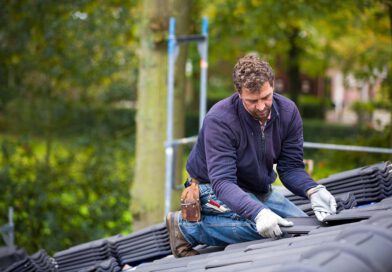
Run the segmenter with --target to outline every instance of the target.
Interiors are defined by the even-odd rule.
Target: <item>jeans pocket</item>
[[[223,202],[218,199],[214,193],[210,184],[200,184],[199,187],[200,197],[200,201],[202,208],[202,213],[205,214],[215,215],[225,213],[231,212],[231,211]]]
[[[213,192],[211,186],[208,184],[199,184],[199,188],[200,200],[201,205],[208,203],[209,196],[214,193]]]

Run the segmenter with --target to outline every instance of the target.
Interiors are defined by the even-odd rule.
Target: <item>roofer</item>
[[[269,64],[255,55],[250,54],[238,60],[232,75],[237,93],[216,103],[209,111],[205,118],[196,143],[191,151],[186,167],[190,177],[181,198],[182,212],[170,212],[165,219],[170,235],[170,242],[173,255],[177,257],[190,256],[199,254],[193,247],[200,244],[220,246],[263,238],[274,238],[283,235],[280,226],[292,226],[293,223],[284,219],[286,217],[308,216],[281,194],[271,187],[277,176],[272,166],[277,163],[277,171],[284,186],[297,195],[309,198],[317,219],[321,221],[328,215],[336,213],[336,201],[324,186],[316,184],[304,169],[303,158],[303,129],[301,117],[295,104],[287,98],[274,92],[274,73]]]

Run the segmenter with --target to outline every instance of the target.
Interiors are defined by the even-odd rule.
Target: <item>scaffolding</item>
[[[177,146],[195,142],[196,136],[188,138],[176,139],[173,138],[173,125],[174,103],[174,87],[175,63],[179,53],[179,45],[186,43],[196,43],[198,48],[198,52],[200,56],[200,88],[199,111],[199,130],[201,127],[206,114],[207,102],[207,80],[208,58],[208,21],[206,17],[203,17],[202,22],[202,30],[200,35],[175,36],[176,21],[174,17],[171,17],[169,23],[168,50],[168,63],[167,86],[167,138],[165,144],[166,169],[165,178],[165,215],[171,210],[171,197],[174,186],[174,168],[176,157],[176,151]]]

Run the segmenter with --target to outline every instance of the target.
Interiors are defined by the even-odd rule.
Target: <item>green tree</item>
[[[214,80],[211,84],[223,81],[217,78],[224,77],[228,82],[236,58],[250,51],[257,51],[273,65],[278,75],[285,71],[289,77],[289,86],[284,86],[284,90],[289,92],[290,96],[295,102],[301,89],[300,80],[300,74],[306,74],[311,76],[324,75],[327,69],[331,67],[341,68],[347,71],[364,71],[364,65],[369,72],[374,68],[382,68],[390,57],[390,42],[386,35],[389,30],[387,19],[388,15],[386,5],[387,1],[297,1],[268,1],[248,0],[246,1],[223,1],[205,2],[205,10],[212,22],[210,38],[214,42],[211,48],[211,73]],[[232,90],[232,84],[224,83],[219,85]]]
[[[0,221],[5,220],[8,206],[15,207],[16,243],[31,252],[43,247],[52,252],[74,244],[129,230],[131,220],[128,208],[129,196],[124,188],[128,188],[132,173],[132,114],[128,111],[120,111],[105,103],[111,92],[126,89],[130,98],[136,81],[135,72],[132,68],[136,62],[134,31],[135,0],[124,3],[117,1],[77,1],[69,2],[24,0],[20,1],[0,1],[0,127],[2,134],[0,141],[0,186],[2,194],[0,201]]]

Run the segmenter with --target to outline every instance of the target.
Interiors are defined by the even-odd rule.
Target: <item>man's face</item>
[[[256,119],[260,121],[265,122],[269,115],[271,110],[273,98],[273,89],[268,82],[266,82],[261,86],[260,90],[252,93],[249,89],[243,87],[239,95],[241,99],[246,110]]]

